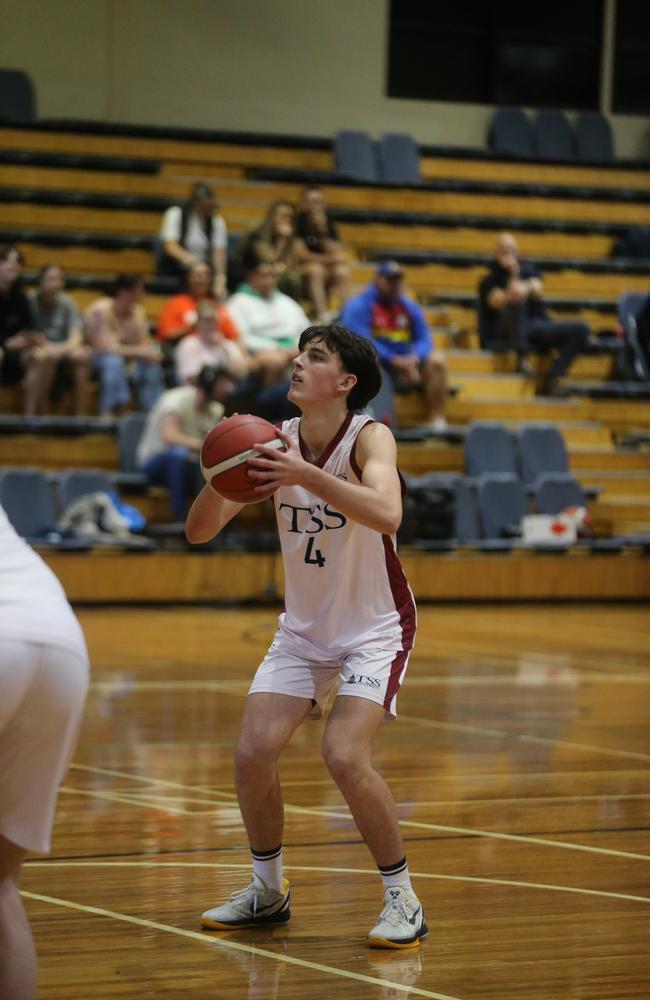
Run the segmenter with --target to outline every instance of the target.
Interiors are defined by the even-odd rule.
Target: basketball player
[[[0,1000],[31,1000],[36,996],[37,962],[30,929],[18,890],[19,871],[27,852],[48,853],[58,790],[74,750],[88,682],[88,659],[82,631],[56,578],[37,555],[18,537],[0,506]]]
[[[370,947],[413,948],[427,932],[422,908],[411,886],[392,794],[370,761],[373,743],[382,719],[396,716],[396,700],[413,645],[416,617],[413,597],[396,555],[395,536],[403,512],[394,438],[388,428],[358,413],[378,391],[382,378],[373,344],[338,325],[310,327],[302,333],[288,396],[303,415],[284,422],[280,434],[287,450],[282,453],[261,444],[249,470],[261,493],[275,487],[274,501],[285,566],[286,604],[273,642],[250,687],[235,755],[236,787],[252,853],[254,875],[249,887],[202,915],[203,927],[219,930],[287,922],[290,916],[290,890],[282,874],[283,805],[276,764],[280,754],[303,719],[319,718],[334,687],[337,694],[323,736],[322,754],[379,868],[384,888],[384,906],[367,940]],[[194,502],[185,527],[189,541],[202,543],[217,534],[242,506],[222,498],[207,485]]]

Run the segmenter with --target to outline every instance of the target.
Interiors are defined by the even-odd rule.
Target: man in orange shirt
[[[190,267],[187,272],[187,291],[173,296],[167,300],[160,314],[157,331],[157,336],[159,340],[175,344],[188,334],[194,331],[196,325],[198,305],[204,300],[217,301],[211,290],[212,279],[210,267],[204,263],[198,262]],[[238,339],[238,332],[234,322],[225,308],[219,306],[217,312],[218,328],[225,337],[234,340]]]

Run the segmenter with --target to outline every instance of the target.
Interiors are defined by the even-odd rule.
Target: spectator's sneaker
[[[400,886],[386,888],[384,896],[384,906],[380,914],[376,925],[368,934],[367,942],[369,947],[398,949],[418,947],[420,940],[429,932],[425,921],[422,907],[418,899],[410,895]]]
[[[290,920],[290,892],[288,880],[283,881],[282,891],[260,886],[253,879],[246,888],[233,894],[227,902],[220,906],[204,911],[201,919],[202,927],[208,929],[224,930],[265,925],[283,924]]]

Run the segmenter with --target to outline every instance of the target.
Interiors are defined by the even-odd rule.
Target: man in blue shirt
[[[423,313],[418,304],[403,294],[403,271],[398,262],[389,260],[379,264],[373,281],[359,294],[348,299],[341,314],[341,323],[355,333],[371,340],[376,348],[383,368],[389,375],[396,391],[405,391],[419,386],[422,390],[426,407],[425,426],[433,430],[445,430],[447,425],[444,413],[447,385],[446,361],[441,352],[435,350],[430,330]]]

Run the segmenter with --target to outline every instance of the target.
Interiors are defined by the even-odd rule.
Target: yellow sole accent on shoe
[[[386,949],[397,949],[399,950],[412,949],[420,946],[420,939],[419,937],[412,941],[405,943],[401,943],[378,937],[367,937],[367,943],[368,947]]]
[[[204,929],[225,930],[230,930],[244,928],[252,925],[248,924],[227,924],[208,919],[202,919],[201,925]]]

